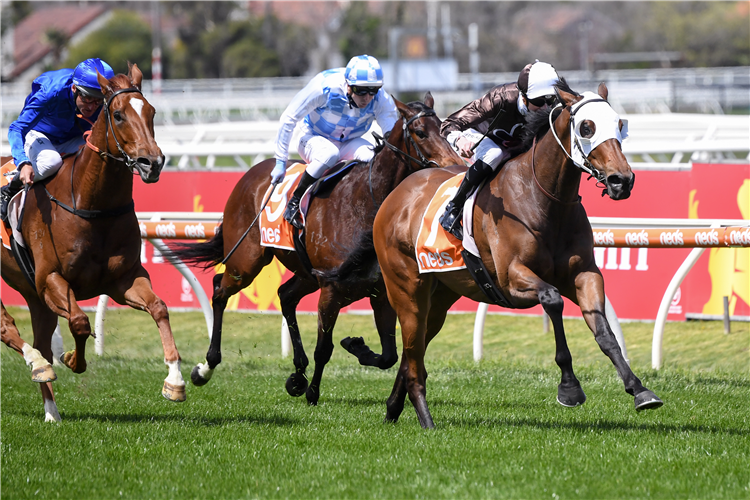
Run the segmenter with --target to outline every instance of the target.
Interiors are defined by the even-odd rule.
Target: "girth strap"
[[[501,291],[495,284],[486,267],[480,258],[463,249],[461,253],[467,269],[476,283],[491,303],[507,308],[515,308],[508,300]]]
[[[110,210],[88,210],[73,208],[62,202],[56,198],[49,192],[45,185],[45,191],[49,199],[65,210],[79,217],[86,219],[93,219],[119,216],[129,212],[134,211],[134,203],[133,199],[129,204]]]

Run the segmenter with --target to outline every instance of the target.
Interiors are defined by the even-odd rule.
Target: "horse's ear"
[[[608,98],[608,90],[606,84],[603,82],[601,82],[598,87],[597,93],[606,101]]]
[[[434,108],[434,99],[430,92],[431,91],[427,91],[424,97],[424,104],[430,108]]]
[[[101,90],[106,97],[114,92],[109,80],[102,75],[97,71],[97,80],[100,86]]]
[[[129,67],[128,76],[130,80],[132,85],[140,90],[143,76],[141,70],[137,66],[137,64],[128,62]]]
[[[564,106],[569,106],[574,103],[580,100],[581,97],[577,94],[573,92],[569,92],[560,88],[561,87],[555,87],[556,92],[558,96],[560,102],[562,102]]]
[[[405,104],[400,101],[394,97],[393,99],[400,114],[403,118],[409,118],[412,114],[412,110]]]

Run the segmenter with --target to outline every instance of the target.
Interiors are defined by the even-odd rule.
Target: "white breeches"
[[[343,142],[333,141],[318,135],[307,133],[300,138],[298,151],[302,159],[308,164],[307,169],[308,174],[317,179],[321,177],[326,170],[343,160],[369,161],[374,156],[372,143],[360,137]]]
[[[52,175],[58,171],[62,165],[62,159],[61,155],[71,153],[76,153],[81,145],[85,143],[84,137],[77,137],[61,144],[55,145],[42,133],[31,129],[26,135],[24,147],[26,154],[30,160],[35,174],[34,180],[37,181],[44,179]]]

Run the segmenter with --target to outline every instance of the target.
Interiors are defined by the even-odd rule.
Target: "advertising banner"
[[[580,192],[588,216],[607,217],[654,218],[750,219],[750,164],[694,164],[689,171],[667,171],[637,170],[633,194],[628,200],[614,201],[604,196],[593,180],[582,180]],[[674,248],[595,248],[595,258],[604,278],[606,292],[619,318],[653,320],[668,284],[689,253],[690,248],[679,248],[680,233],[669,235],[668,241],[675,242]],[[730,315],[750,317],[750,248],[707,248],[680,288],[670,308],[668,320],[684,320],[687,316],[717,316],[723,314],[723,296],[729,297]],[[217,170],[198,172],[164,172],[159,182],[148,186],[136,180],[134,196],[137,212],[173,211],[196,212],[220,212],[242,173]],[[187,281],[148,241],[143,242],[141,258],[151,277],[155,292],[175,311],[184,308],[199,309],[200,305]],[[250,286],[231,298],[227,310],[280,311],[277,287],[292,275],[275,259]],[[222,268],[205,270],[193,269],[210,299],[213,276]],[[2,300],[7,305],[24,305],[21,296],[2,283]],[[478,304],[464,297],[455,304],[451,311],[475,312]],[[302,300],[298,311],[317,311],[317,292]],[[363,299],[342,311],[370,310],[369,301]],[[566,299],[564,315],[581,316],[578,307]],[[541,306],[529,309],[506,311],[525,314],[541,314]],[[90,299],[82,304],[95,307],[96,299]],[[491,305],[490,312],[504,310]]]

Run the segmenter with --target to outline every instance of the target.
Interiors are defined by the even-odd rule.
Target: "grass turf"
[[[452,315],[427,352],[428,401],[438,429],[423,432],[409,402],[397,425],[381,423],[396,371],[364,368],[338,346],[324,376],[318,408],[288,396],[282,385],[292,369],[291,360],[280,358],[278,315],[226,314],[224,334],[224,361],[207,387],[188,386],[188,402],[171,404],[158,395],[166,371],[155,325],[146,314],[112,309],[108,315],[104,358],[89,354],[89,369],[80,376],[58,366],[55,390],[63,421],[60,425],[44,424],[39,393],[19,355],[2,349],[2,496],[8,498],[457,498],[750,498],[750,444],[748,354],[750,335],[746,324],[734,324],[735,334],[723,335],[721,322],[669,323],[665,335],[665,369],[650,370],[651,323],[623,324],[631,365],[638,376],[666,402],[663,408],[638,414],[610,363],[599,350],[591,334],[580,321],[565,320],[575,369],[589,398],[585,406],[567,410],[554,402],[560,373],[554,362],[553,335],[541,333],[541,319],[493,316],[487,319],[484,362],[471,361],[473,315]],[[207,343],[204,318],[198,313],[172,313],[172,326],[184,361],[183,372],[204,359]],[[371,316],[341,316],[334,336],[336,342],[347,335],[362,335],[378,350]],[[300,316],[303,338],[312,364],[315,316]],[[25,338],[31,339],[27,310],[11,309]],[[66,348],[73,347],[69,334],[64,334]]]

